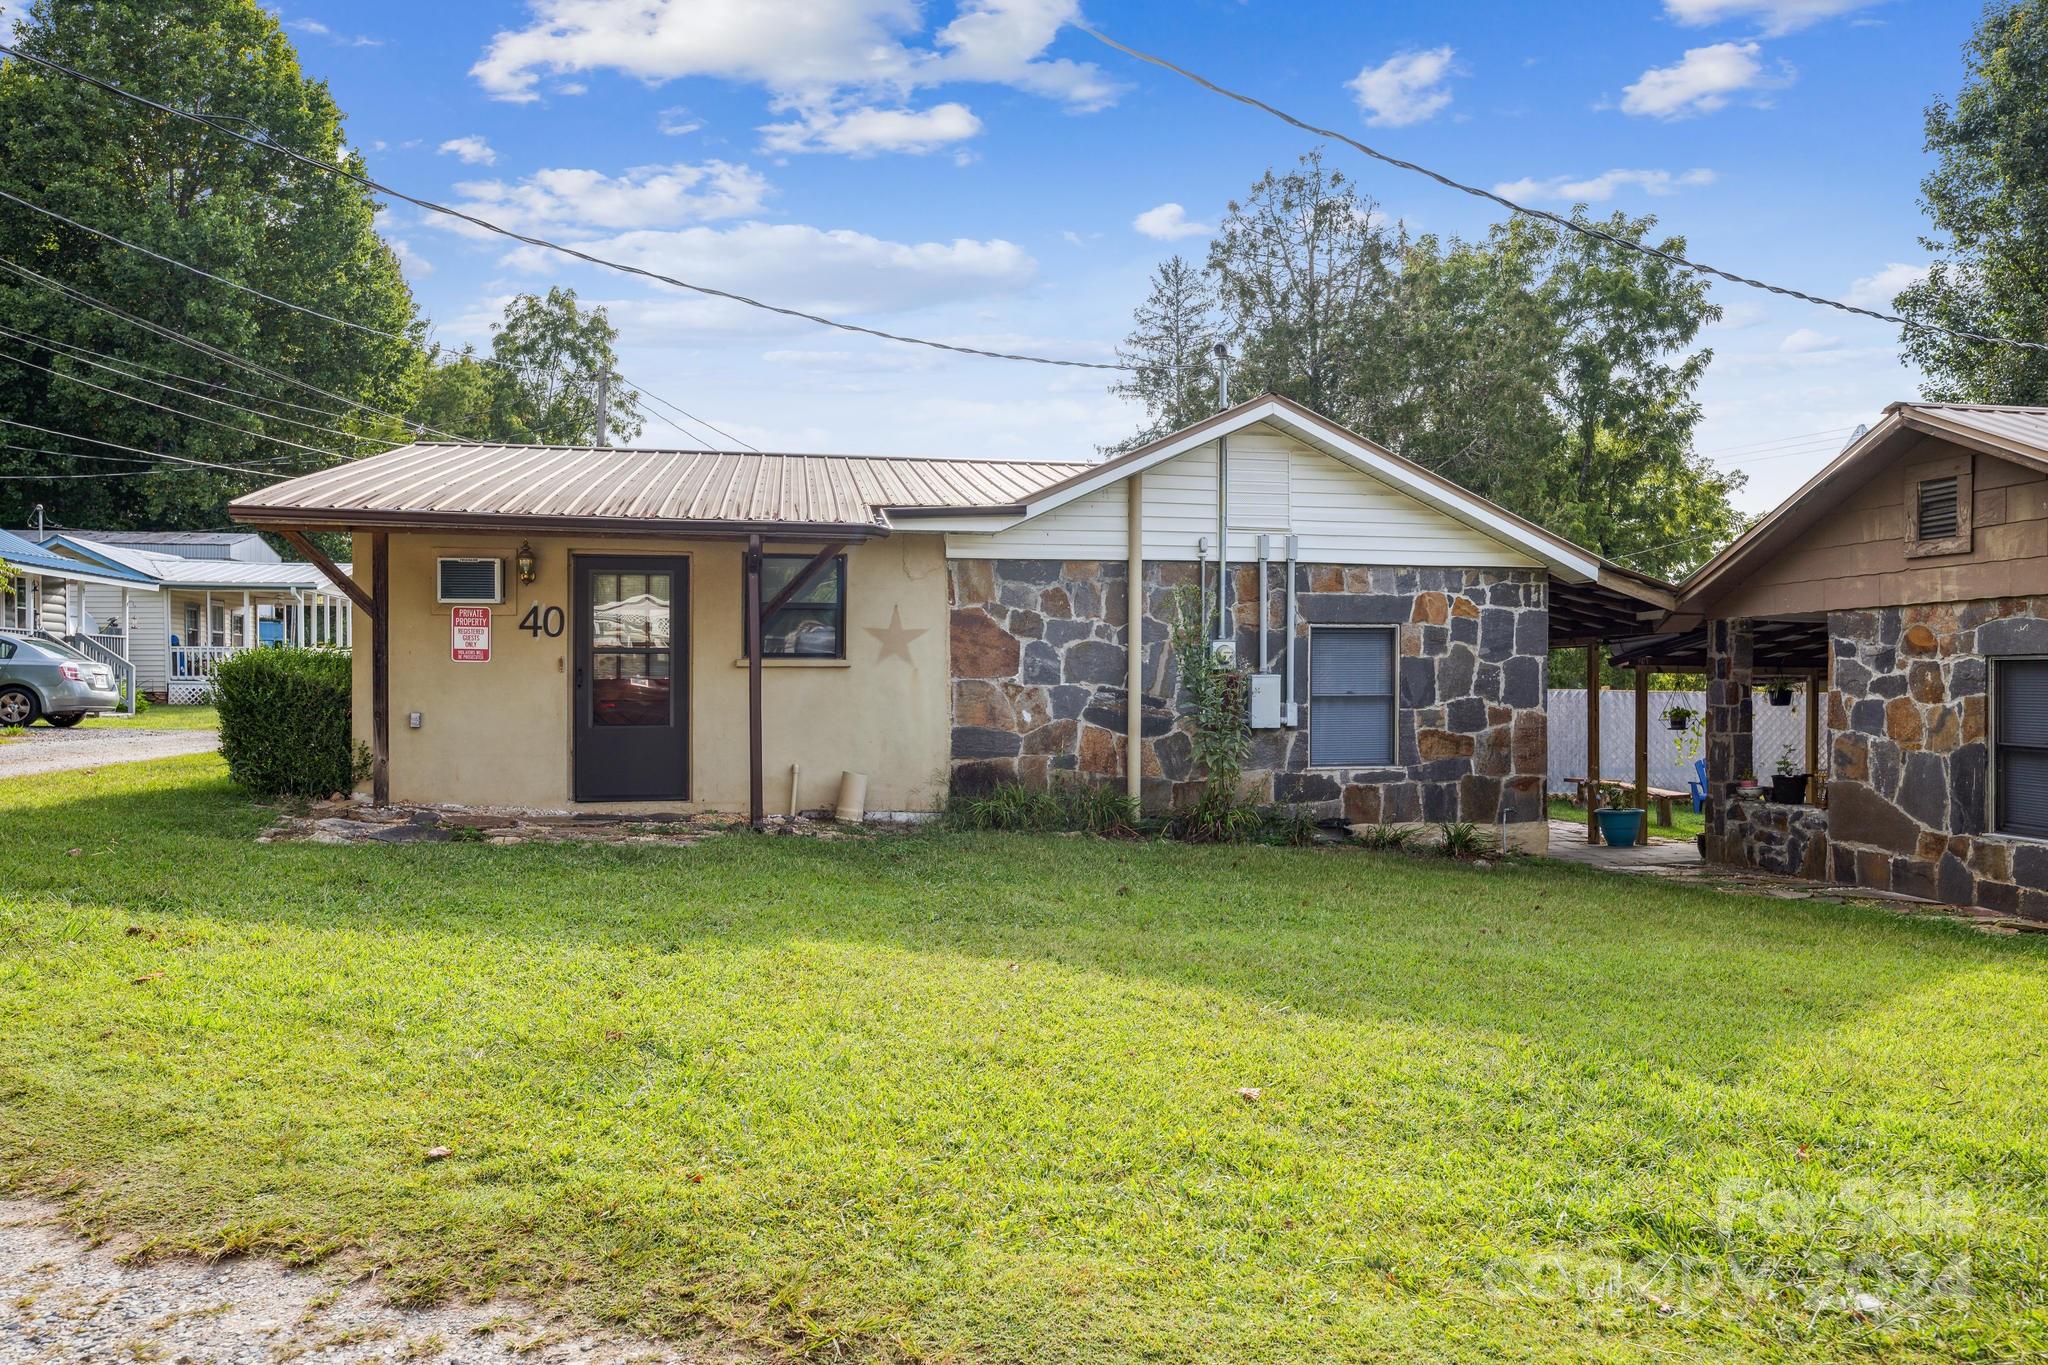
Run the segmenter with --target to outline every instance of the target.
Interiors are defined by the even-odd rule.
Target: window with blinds
[[[1918,537],[1923,540],[1936,540],[1952,538],[1958,534],[1960,525],[1958,478],[1952,476],[1923,480],[1917,486],[1917,517]]]
[[[2048,837],[2048,659],[1998,660],[1994,672],[1996,828],[2001,832],[2034,837]]]
[[[1314,627],[1310,636],[1310,762],[1315,767],[1385,766],[1394,763],[1396,630],[1392,628]]]

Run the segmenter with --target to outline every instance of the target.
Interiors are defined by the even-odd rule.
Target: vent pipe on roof
[[[1234,640],[1229,603],[1230,581],[1227,436],[1220,431],[1217,439],[1216,484],[1218,575],[1216,628],[1213,640],[1219,649],[1228,650]],[[1220,410],[1227,410],[1230,405],[1229,386],[1229,358],[1226,345],[1220,341],[1212,347],[1216,365]]]

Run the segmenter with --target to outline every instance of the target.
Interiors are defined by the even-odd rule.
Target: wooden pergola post
[[[1586,779],[1586,803],[1587,841],[1590,846],[1601,842],[1597,814],[1600,800],[1601,758],[1601,644],[1594,642],[1586,646],[1587,754]]]
[[[1805,724],[1807,791],[1809,803],[1817,805],[1819,773],[1820,739],[1820,711],[1826,694],[1823,688],[1823,679],[1817,674],[1807,678]]]
[[[1647,664],[1639,662],[1635,668],[1635,802],[1644,815],[1636,840],[1639,845],[1647,845],[1649,841],[1649,691],[1650,674]]]
[[[390,593],[388,533],[376,530],[371,535],[373,583],[371,613],[372,639],[372,800],[378,806],[388,805],[390,800],[389,763],[389,683],[390,679],[389,618]]]

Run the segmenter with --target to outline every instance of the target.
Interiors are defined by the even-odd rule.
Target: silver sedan
[[[122,703],[111,668],[53,640],[27,636],[0,636],[0,726],[26,726],[41,716],[54,726],[69,727],[96,712],[116,710]]]

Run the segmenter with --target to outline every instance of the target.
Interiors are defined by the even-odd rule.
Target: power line
[[[368,335],[416,346],[420,344],[416,337],[362,324],[291,301],[119,237],[0,188],[0,197],[124,248],[287,309]],[[631,385],[643,395],[716,432],[739,445],[752,446],[706,420],[693,415],[621,374],[621,381]],[[522,375],[544,370],[466,351],[460,357],[476,363],[495,365]],[[687,432],[693,440],[703,439],[695,432]]]
[[[6,425],[69,441],[82,441],[87,443],[125,451],[151,459],[237,473],[271,475],[271,471],[244,466],[224,464],[146,450],[98,438],[81,436],[0,416],[0,424]]]
[[[112,388],[0,351],[0,359],[8,360],[76,384],[175,416],[230,431],[245,437],[287,446],[310,453],[326,456],[337,461],[346,461],[348,457],[339,452],[249,430],[229,423],[187,412]]]
[[[373,415],[394,421],[416,433],[435,435],[448,440],[461,440],[457,436],[317,386],[169,327],[138,317],[72,286],[56,280],[1,256],[0,268],[32,281],[73,301],[93,308],[204,355]]]
[[[1303,131],[1344,144],[1375,160],[1425,177],[1449,189],[1494,203],[1508,210],[1671,264],[1701,275],[1898,326],[1961,340],[2038,351],[2048,351],[2048,343],[2017,339],[1923,323],[1730,272],[1603,229],[1594,224],[1519,203],[1493,191],[1453,179],[1444,174],[1377,149],[1333,129],[1317,126],[1262,100],[1221,85],[1164,58],[1136,49],[1084,24],[1076,24],[1080,31],[1135,59],[1170,71],[1217,95],[1261,111]]]
[[[358,441],[375,439],[332,427],[266,413],[205,394],[193,393],[175,386],[121,369],[115,364],[104,363],[90,359],[85,355],[71,355],[59,350],[61,357],[140,382],[147,383],[169,392],[222,406],[267,421],[282,422],[299,427]],[[24,344],[39,340],[46,345],[63,346],[67,343],[52,342],[0,325],[0,338]]]
[[[776,304],[736,292],[692,282],[646,268],[605,258],[552,240],[521,233],[465,211],[414,195],[268,139],[254,137],[217,125],[205,117],[148,98],[45,57],[0,44],[0,52],[27,61],[139,105],[198,124],[218,134],[264,149],[428,211],[451,217],[503,237],[595,265],[741,305],[851,333],[948,352],[1064,368],[1117,371],[1131,368],[1120,363],[1094,362],[989,350],[878,329]]]
[[[1702,457],[1713,458],[1725,455],[1749,453],[1755,451],[1796,444],[1804,444],[1827,438],[1838,437],[1854,430],[1853,425],[1845,427],[1778,437],[1698,452]]]
[[[202,472],[184,465],[168,465],[159,463],[150,468],[80,473],[46,474],[0,474],[0,481],[80,480],[145,476],[155,474],[170,474]],[[59,458],[82,459],[120,457],[96,457],[70,452],[63,452],[0,441],[0,449]]]
[[[645,397],[675,412],[685,419],[695,422],[724,437],[736,445],[758,453],[758,448],[709,422],[668,401],[641,388],[635,383],[635,388]],[[713,443],[670,419],[662,418],[670,425],[684,431],[695,439],[702,440],[708,448]]]

